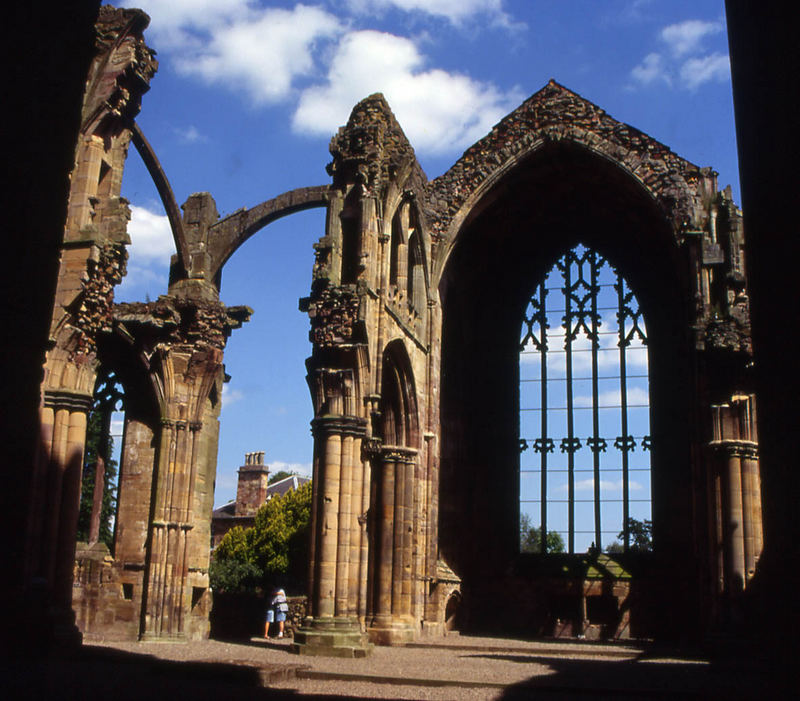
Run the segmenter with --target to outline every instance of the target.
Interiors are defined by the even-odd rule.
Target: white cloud
[[[715,53],[704,57],[691,58],[686,61],[681,68],[680,75],[682,81],[688,89],[693,90],[705,83],[711,81],[724,82],[730,78],[730,64],[728,55]]]
[[[143,9],[152,19],[147,31],[148,38],[152,37],[153,45],[160,50],[196,44],[198,40],[191,30],[207,30],[225,23],[243,21],[251,14],[256,3],[252,0],[128,0],[120,3],[121,5]]]
[[[176,134],[181,142],[189,144],[194,143],[203,143],[208,141],[207,137],[203,134],[193,125],[184,128],[178,127],[173,128],[174,133]]]
[[[495,23],[508,26],[511,24],[508,16],[503,9],[503,0],[348,0],[347,5],[352,12],[359,13],[366,13],[391,7],[407,12],[418,12],[447,19],[454,24],[460,24],[468,19],[480,16],[490,17]]]
[[[640,86],[648,86],[661,83],[693,91],[702,84],[712,81],[723,82],[729,79],[730,69],[728,56],[719,52],[709,54],[703,44],[707,38],[724,30],[723,22],[714,22],[699,20],[689,20],[664,27],[659,34],[659,38],[666,47],[666,54],[659,52],[649,53],[640,63],[631,70],[631,77],[634,84]]]
[[[296,473],[302,476],[308,477],[312,477],[312,467],[311,463],[286,462],[278,460],[268,461],[268,466],[271,472],[273,473],[281,471],[286,471],[292,473]]]
[[[256,105],[281,101],[289,97],[295,78],[313,73],[314,66],[313,51],[318,41],[335,37],[342,30],[336,17],[317,7],[298,5],[293,10],[269,9],[249,13],[246,18],[214,28],[208,43],[186,52],[177,60],[178,70],[187,75],[196,75],[209,84],[220,84],[227,88],[246,93]]]
[[[667,71],[667,67],[663,58],[659,53],[651,53],[644,57],[642,62],[631,70],[631,76],[633,80],[641,85],[650,85],[657,82],[663,82],[670,86],[671,79]]]
[[[128,248],[128,259],[126,275],[114,293],[117,300],[142,298],[148,295],[154,297],[166,291],[170,258],[176,250],[167,216],[139,206],[131,205],[131,219],[128,225],[128,233],[132,241]]]
[[[447,72],[439,69],[425,69],[425,59],[411,40],[378,31],[367,30],[348,33],[342,40],[331,63],[326,84],[312,87],[304,91],[294,116],[293,125],[297,131],[313,134],[329,134],[346,121],[354,104],[371,93],[382,91],[412,144],[421,151],[444,152],[470,144],[483,135],[520,99],[516,93],[504,94],[491,84],[478,82],[465,75]]]
[[[638,387],[628,387],[626,394],[626,398],[628,407],[649,405],[649,394],[644,388]],[[619,389],[615,389],[598,393],[598,403],[599,407],[617,407],[621,406],[621,393]],[[593,403],[591,395],[580,395],[573,398],[574,406],[579,407],[591,407]]]
[[[227,408],[245,397],[244,393],[240,390],[231,388],[229,384],[225,383],[223,387],[221,400],[223,409]]]
[[[156,213],[140,206],[130,205],[131,213],[131,219],[128,225],[128,230],[131,240],[129,251],[130,260],[139,263],[146,261],[158,261],[168,266],[170,257],[176,250],[167,216]]]
[[[623,488],[623,482],[621,479],[616,481],[612,480],[607,480],[601,479],[599,484],[601,492],[606,491],[612,491],[621,492]],[[575,491],[594,491],[594,477],[574,482]],[[633,480],[629,480],[629,491],[641,490],[643,488],[641,484]],[[564,484],[557,488],[557,492],[564,492],[568,491],[568,485]]]
[[[688,20],[683,22],[670,25],[661,30],[660,37],[667,45],[671,53],[678,58],[701,50],[701,42],[707,36],[721,32],[723,28],[722,22],[710,22],[699,20]]]

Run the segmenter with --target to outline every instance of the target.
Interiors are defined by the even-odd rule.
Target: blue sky
[[[410,140],[429,179],[441,174],[498,120],[552,78],[602,107],[613,117],[641,129],[697,165],[715,167],[722,187],[731,183],[737,202],[739,189],[723,1],[694,0],[573,0],[557,3],[534,0],[348,0],[299,3],[256,0],[133,0],[114,4],[145,9],[153,20],[145,35],[149,45],[157,50],[160,65],[137,121],[158,154],[180,205],[192,192],[211,191],[222,216],[297,187],[327,183],[328,142],[358,100],[375,91],[383,91]],[[255,310],[252,321],[233,333],[226,350],[226,368],[232,378],[224,394],[215,505],[235,496],[236,471],[249,451],[263,450],[272,469],[310,470],[312,408],[305,380],[304,359],[310,354],[307,317],[298,311],[297,300],[309,292],[314,241],[324,234],[323,211],[310,211],[274,223],[244,244],[224,268],[221,295],[227,304],[247,304]],[[173,248],[162,206],[145,170],[132,147],[122,188],[132,207],[129,274],[116,294],[119,301],[153,299],[166,292],[167,263]]]

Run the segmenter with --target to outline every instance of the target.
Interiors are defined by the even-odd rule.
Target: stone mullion
[[[341,464],[342,435],[330,430],[325,437],[325,465],[323,485],[322,520],[322,529],[320,535],[319,561],[318,612],[320,617],[332,617],[335,612],[336,565],[338,532],[339,485]]]
[[[368,460],[362,459],[361,502],[361,519],[359,523],[360,543],[359,560],[359,617],[365,620],[371,605],[369,598],[369,583],[374,575],[370,571],[370,535],[367,529],[367,520],[371,503],[376,503],[373,492],[372,463]]]
[[[401,614],[410,617],[412,610],[412,574],[414,569],[412,560],[413,552],[413,522],[412,518],[414,499],[414,463],[410,461],[402,463],[404,492],[403,517],[401,522],[402,538],[402,578],[401,601]]]
[[[375,625],[385,625],[390,622],[392,611],[392,563],[394,536],[393,525],[395,507],[395,464],[385,457],[381,462],[380,505],[378,529],[379,539],[376,543],[377,548],[376,583],[373,606],[375,613]]]
[[[362,573],[360,556],[363,535],[360,517],[363,512],[362,507],[363,482],[364,466],[361,457],[361,448],[362,440],[360,436],[353,436],[351,459],[351,476],[350,483],[351,487],[349,525],[350,533],[348,556],[349,562],[349,576],[347,586],[347,593],[350,603],[351,615],[362,617],[361,608],[360,586]]]
[[[66,453],[63,468],[63,481],[58,532],[59,539],[55,574],[56,600],[60,607],[67,609],[72,605],[72,576],[75,560],[75,544],[81,492],[81,482],[87,425],[87,413],[83,409],[70,412],[66,440]]]
[[[353,436],[352,434],[345,434],[341,440],[342,448],[339,490],[338,529],[336,564],[335,615],[340,616],[353,615],[353,604],[349,595],[350,589],[349,585],[351,576],[350,561],[350,550],[352,511]]]
[[[58,543],[59,518],[61,506],[61,496],[64,475],[63,470],[66,457],[66,446],[69,422],[69,409],[58,407],[54,410],[53,441],[51,446],[48,484],[45,515],[47,522],[45,533],[46,555],[44,564],[46,577],[48,582],[53,582],[56,569],[55,565]]]
[[[746,575],[745,570],[745,551],[743,527],[743,513],[741,467],[741,460],[738,450],[729,450],[726,455],[727,461],[726,484],[727,508],[726,519],[728,530],[727,540],[731,555],[731,560],[729,567],[730,578],[728,584],[728,589],[732,590],[735,586],[736,590],[743,588]]]
[[[760,497],[757,485],[758,462],[755,450],[743,451],[741,459],[742,471],[744,530],[745,558],[746,575],[748,580],[753,576],[761,549],[758,527],[760,523]]]
[[[393,618],[402,614],[402,583],[404,572],[403,526],[405,511],[405,486],[404,463],[396,457],[393,463],[394,479],[394,504],[392,530],[393,534],[392,551],[391,611]]]
[[[167,546],[168,503],[171,479],[170,473],[174,464],[175,422],[162,418],[159,445],[158,470],[156,477],[158,485],[155,500],[154,517],[151,527],[150,547],[148,556],[147,599],[145,636],[159,637],[161,630],[161,619],[163,614],[165,590]]]
[[[311,517],[310,515],[311,531],[309,553],[309,565],[307,590],[311,598],[311,615],[317,615],[316,606],[318,599],[318,592],[315,585],[319,582],[317,570],[317,545],[321,528],[321,510],[318,506],[318,501],[324,497],[321,487],[323,479],[324,459],[324,452],[321,450],[323,446],[319,436],[315,434],[313,448]]]

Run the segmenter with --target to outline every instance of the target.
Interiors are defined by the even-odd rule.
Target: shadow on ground
[[[476,656],[525,664],[534,661],[550,667],[550,674],[536,676],[522,682],[508,686],[499,698],[506,701],[535,698],[563,698],[594,701],[618,699],[715,699],[736,700],[797,698],[786,687],[787,676],[769,668],[763,662],[743,659],[724,659],[711,662],[688,659],[665,659],[659,655],[647,653],[629,660],[571,659],[560,657],[533,657],[522,654],[485,654]]]
[[[158,701],[163,700],[221,701],[232,698],[243,701],[298,698],[296,692],[263,688],[261,672],[249,665],[224,662],[169,661],[146,655],[86,645],[69,655],[42,658],[3,659],[2,674],[5,699],[60,700]],[[328,699],[341,697],[318,696],[302,698]]]

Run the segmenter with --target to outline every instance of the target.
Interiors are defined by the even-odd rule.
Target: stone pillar
[[[37,581],[49,594],[50,616],[56,641],[64,644],[79,643],[81,638],[72,609],[72,579],[87,419],[87,414],[91,407],[91,396],[67,391],[47,390],[45,394],[41,415],[42,428],[37,483],[38,498],[33,501],[39,507],[31,522],[29,559],[28,568],[31,579]]]
[[[708,444],[711,451],[710,493],[712,546],[712,563],[715,567],[716,592],[722,611],[727,607],[727,617],[735,619],[738,614],[740,596],[754,574],[762,550],[761,505],[759,478],[757,434],[754,429],[754,416],[752,395],[734,395],[729,404],[712,406],[713,440]]]
[[[380,502],[376,505],[378,517],[376,525],[377,531],[375,577],[373,600],[373,614],[368,632],[372,643],[394,645],[414,641],[416,631],[412,615],[412,559],[414,468],[417,456],[416,450],[404,447],[386,446],[380,452],[380,483],[378,487]]]
[[[739,452],[735,446],[729,446],[725,453],[726,466],[724,495],[725,509],[726,549],[729,554],[729,558],[726,569],[726,577],[728,584],[728,590],[732,593],[739,593],[744,589],[745,575],[745,556],[741,467]]]
[[[207,637],[207,625],[187,627],[191,606],[193,585],[206,590],[209,544],[203,533],[208,529],[196,528],[209,518],[202,495],[198,496],[198,481],[213,482],[218,424],[213,418],[218,409],[209,411],[211,389],[221,384],[223,370],[221,349],[180,344],[172,346],[164,344],[158,350],[160,362],[156,368],[168,393],[164,396],[157,462],[155,502],[149,527],[149,542],[145,578],[143,639],[186,639]]]
[[[359,590],[360,559],[352,559],[360,554],[360,548],[353,548],[353,479],[354,471],[355,450],[366,430],[366,421],[360,417],[328,414],[315,418],[312,427],[315,442],[314,485],[312,512],[312,535],[311,612],[295,635],[294,651],[300,654],[358,657],[368,654],[370,648],[362,631],[357,614],[359,603],[352,598]]]

